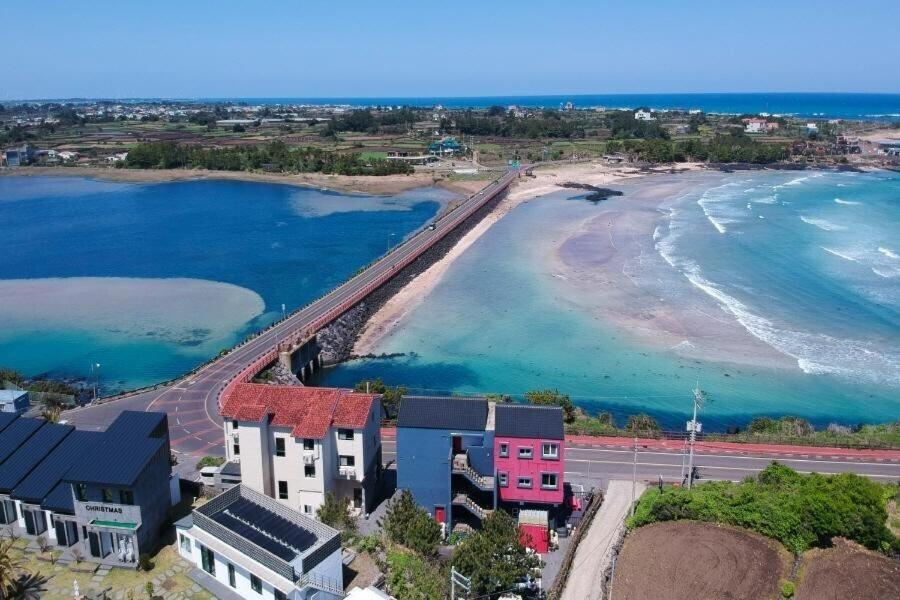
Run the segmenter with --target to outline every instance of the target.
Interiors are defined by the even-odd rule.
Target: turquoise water
[[[108,391],[153,383],[179,375],[280,316],[283,303],[287,312],[318,297],[431,219],[452,194],[438,189],[422,189],[391,197],[352,196],[282,185],[225,181],[207,181],[152,184],[124,184],[78,178],[0,177],[0,324],[0,364],[27,372],[86,377],[92,364],[100,363],[101,385]]]
[[[822,424],[834,421],[851,424],[900,418],[900,176],[892,174],[752,172],[681,176],[617,185],[626,194],[596,206],[561,192],[519,206],[478,240],[451,268],[435,289],[375,351],[409,353],[398,359],[356,361],[328,371],[324,383],[345,385],[374,375],[411,388],[457,393],[496,392],[519,394],[531,389],[552,387],[568,393],[588,411],[611,410],[619,416],[647,410],[671,427],[681,428],[691,406],[691,390],[698,381],[711,397],[701,419],[709,429],[744,423],[754,415],[800,414]],[[601,249],[616,214],[629,213],[652,187],[685,180],[692,182],[643,212],[650,223],[641,233],[615,233],[616,246],[633,253],[623,264],[607,262]],[[654,331],[660,320],[674,325]],[[624,293],[628,281],[637,283]]]

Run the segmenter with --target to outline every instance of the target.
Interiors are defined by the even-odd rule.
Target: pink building
[[[558,505],[563,503],[564,458],[565,450],[562,410],[557,407],[529,406],[497,403],[495,413],[495,425],[494,448],[496,483],[499,503],[515,503],[521,506],[535,504]]]

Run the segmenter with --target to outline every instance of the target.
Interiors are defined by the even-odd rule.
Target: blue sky
[[[444,2],[379,0],[307,1],[156,0],[124,2],[20,0],[0,2],[4,57],[0,73],[0,99],[85,97],[205,97],[448,96],[536,94],[795,91],[900,93],[900,43],[897,0],[823,1],[624,1],[510,2],[494,0]]]

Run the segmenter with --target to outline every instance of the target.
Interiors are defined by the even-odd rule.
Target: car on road
[[[436,229],[436,222],[433,222],[428,225],[428,230],[433,231]]]

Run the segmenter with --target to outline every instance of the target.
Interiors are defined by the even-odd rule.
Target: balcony
[[[352,479],[356,479],[356,468],[353,466],[340,466],[338,472],[339,478]]]
[[[458,454],[454,456],[452,467],[452,473],[461,475],[471,482],[477,488],[483,491],[494,491],[494,477],[480,474],[471,467],[467,454]]]
[[[315,462],[315,455],[313,451],[303,451],[303,465],[313,465]]]

